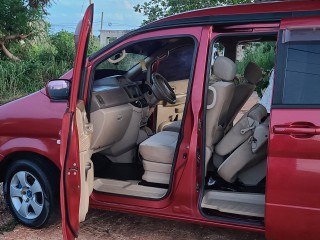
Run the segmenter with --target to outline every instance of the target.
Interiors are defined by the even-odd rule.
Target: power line
[[[103,24],[105,24],[109,26],[109,27],[114,26],[118,26],[135,27],[139,27],[138,25],[124,24],[125,23],[113,22],[103,21]],[[76,27],[78,23],[59,23],[55,24],[51,24],[51,26],[62,27]],[[93,22],[93,24],[94,26],[98,26],[100,25],[101,27],[101,21],[97,21]]]

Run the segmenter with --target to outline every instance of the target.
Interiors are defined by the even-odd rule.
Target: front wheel
[[[53,197],[52,181],[50,181],[49,174],[50,169],[46,168],[42,162],[35,160],[17,160],[10,165],[6,173],[4,188],[5,197],[8,205],[12,213],[17,220],[28,227],[39,228],[43,226],[48,220],[52,211],[54,195]]]

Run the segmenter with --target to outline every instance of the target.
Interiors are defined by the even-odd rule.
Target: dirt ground
[[[101,239],[111,240],[115,239],[120,240],[133,239],[156,240],[187,240],[209,239],[212,240],[261,240],[265,239],[263,234],[250,232],[211,227],[176,221],[172,221],[116,212],[112,212],[97,210],[90,210],[86,221],[81,224],[81,229],[79,235],[79,239],[85,240],[86,239],[90,240]],[[42,240],[61,239],[61,223],[59,213],[55,214],[46,228],[38,230],[27,228],[15,222],[6,206],[3,196],[2,182],[0,185],[0,239],[7,240],[19,239],[34,240]],[[258,96],[254,93],[238,115],[235,122],[258,101]]]
[[[186,239],[195,240],[199,239],[222,240],[264,240],[263,234],[257,233],[218,228],[182,222],[159,219],[130,214],[97,210],[90,210],[86,221],[81,224],[81,230],[79,234],[79,239],[85,240],[102,239],[111,240],[115,239],[120,240],[132,239],[165,240],[173,240]],[[61,239],[61,223],[59,214],[56,214],[46,228],[38,230],[31,229],[23,226],[15,222],[6,207],[3,197],[2,184],[0,184],[0,239],[5,240],[21,239],[32,240],[42,240]]]

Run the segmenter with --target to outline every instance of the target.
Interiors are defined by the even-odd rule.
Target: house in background
[[[108,44],[118,38],[126,34],[132,30],[100,30],[100,46],[102,47]]]

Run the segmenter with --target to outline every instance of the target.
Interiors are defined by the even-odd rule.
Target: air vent
[[[98,101],[101,105],[104,105],[105,103],[103,99],[100,95],[96,95],[96,97]]]

